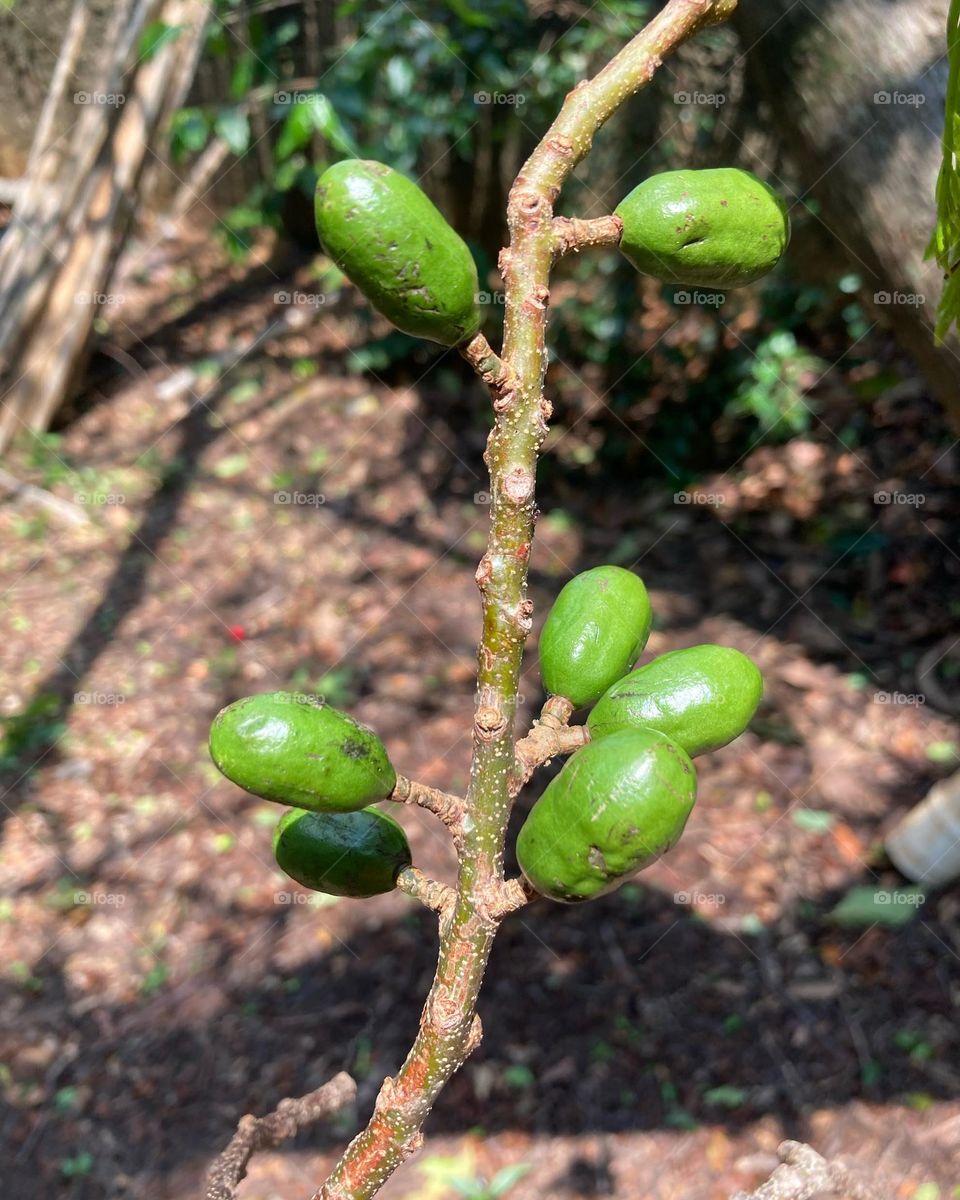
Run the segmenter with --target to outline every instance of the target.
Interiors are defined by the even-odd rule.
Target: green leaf
[[[794,824],[799,828],[806,831],[816,833],[827,833],[835,822],[834,814],[824,811],[801,808],[794,811],[791,815]]]
[[[145,28],[140,40],[138,52],[141,61],[147,61],[155,55],[159,50],[175,41],[189,26],[183,25],[171,25],[159,20],[151,23]]]
[[[960,0],[952,0],[947,21],[947,47],[949,70],[946,94],[944,130],[942,141],[943,157],[936,190],[937,208],[937,223],[926,252],[926,257],[934,257],[947,278],[939,301],[935,333],[937,343],[941,342],[955,323],[960,329]]]
[[[359,156],[359,150],[327,97],[321,93],[294,93],[290,100],[290,111],[285,120],[275,151],[276,160],[282,161],[306,145],[313,133],[320,133],[332,147],[340,153],[355,156]]]
[[[925,900],[926,894],[918,885],[899,889],[883,889],[867,886],[858,886],[851,889],[828,915],[835,924],[846,927],[867,927],[877,924],[890,928],[899,928],[909,923]]]
[[[242,452],[225,456],[214,467],[214,474],[221,479],[230,479],[242,473],[249,464],[249,455]]]
[[[532,1169],[530,1164],[522,1163],[511,1165],[503,1168],[494,1175],[487,1189],[487,1193],[491,1200],[497,1200],[518,1183]]]
[[[704,1095],[704,1100],[709,1104],[731,1109],[742,1107],[748,1096],[747,1090],[730,1085],[722,1085],[707,1091]]]
[[[214,126],[215,131],[227,144],[232,153],[238,156],[243,155],[249,147],[250,141],[250,125],[247,113],[239,108],[230,108],[223,110],[217,115]]]

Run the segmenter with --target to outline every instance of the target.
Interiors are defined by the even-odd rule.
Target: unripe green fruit
[[[577,750],[535,804],[519,834],[516,853],[523,873],[537,891],[553,899],[570,903],[591,899],[616,889],[629,877],[670,849],[679,839],[696,798],[696,774],[688,755],[667,737],[652,730],[628,730]]]
[[[405,176],[380,162],[352,159],[333,164],[318,179],[315,198],[315,216],[318,235],[325,250],[370,302],[400,330],[450,347],[473,337],[479,329],[478,276],[470,250],[423,191]]]
[[[411,864],[411,854],[404,830],[395,819],[375,808],[343,813],[317,813],[295,808],[283,815],[276,829],[273,841],[274,854],[279,867],[293,879],[312,890],[340,896],[363,898],[391,891],[401,870]]]
[[[763,679],[756,665],[745,655],[730,647],[707,644],[666,653],[618,681],[605,693],[588,716],[587,725],[594,742],[629,728],[651,728],[668,735],[692,757],[725,746],[745,730],[763,695]]]
[[[667,283],[720,288],[741,286],[759,278],[776,266],[790,239],[790,223],[784,200],[756,176],[736,168],[715,169],[670,171],[649,177],[629,194],[614,211],[624,221],[620,249],[637,269]]]
[[[239,786],[260,797],[314,811],[341,812],[356,810],[390,795],[396,783],[396,775],[381,741],[371,730],[312,696],[277,691],[241,699],[222,710],[213,722],[210,735],[210,754],[221,772]]]
[[[618,566],[608,565],[588,570],[576,576],[562,588],[547,617],[539,642],[540,669],[544,685],[550,693],[566,697],[577,707],[591,703],[599,698],[607,688],[629,670],[646,644],[652,621],[652,611],[646,588],[638,576]]]

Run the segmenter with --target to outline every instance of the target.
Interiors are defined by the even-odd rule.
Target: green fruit
[[[547,617],[539,642],[541,676],[549,693],[564,696],[578,707],[596,701],[607,688],[629,670],[645,646],[651,628],[652,612],[646,588],[638,576],[620,567],[609,565],[591,569],[576,576],[562,588]]]
[[[279,867],[293,879],[310,889],[334,895],[361,898],[391,891],[401,870],[411,864],[411,854],[404,830],[393,818],[373,807],[352,812],[320,813],[294,808],[283,815],[276,829],[273,841],[274,854]]]
[[[616,889],[629,877],[670,849],[680,837],[695,800],[696,774],[688,755],[667,737],[652,730],[627,730],[577,751],[537,801],[520,831],[516,855],[523,873],[537,891],[557,901],[572,902],[588,900]]]
[[[278,692],[257,695],[240,700],[223,709],[212,723],[209,752],[220,771],[237,785],[260,797],[316,811],[348,812],[389,796],[396,783],[396,775],[382,743],[371,730],[312,696]]]
[[[629,728],[650,728],[660,731],[678,743],[692,757],[725,746],[745,730],[763,695],[763,679],[757,667],[748,657],[733,648],[707,644],[666,653],[618,681],[602,697],[588,716],[587,724],[594,741]]]
[[[325,250],[370,302],[402,332],[451,346],[472,338],[479,331],[478,276],[470,250],[423,191],[406,177],[380,162],[354,159],[334,163],[319,178],[314,199],[317,232]]]
[[[651,176],[632,191],[615,210],[624,223],[620,249],[637,269],[667,283],[721,288],[745,285],[769,272],[780,259],[789,242],[790,226],[786,205],[781,197],[757,177],[737,168],[678,170]]]

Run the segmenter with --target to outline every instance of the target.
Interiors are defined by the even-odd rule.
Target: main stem
[[[704,25],[727,18],[736,0],[672,0],[593,80],[583,82],[567,96],[561,112],[516,179],[508,203],[509,246],[500,257],[507,301],[502,363],[489,353],[468,354],[494,392],[495,421],[485,455],[490,477],[491,512],[488,545],[476,573],[483,607],[470,784],[460,831],[459,871],[454,904],[441,918],[438,965],[413,1046],[397,1076],[385,1079],[368,1126],[355,1138],[313,1200],[370,1200],[400,1163],[422,1143],[422,1126],[440,1090],[481,1040],[476,1003],[497,926],[509,905],[503,878],[503,852],[515,775],[515,713],[524,643],[531,626],[532,606],[525,593],[534,528],[536,466],[551,410],[542,390],[546,364],[545,327],[551,266],[566,246],[564,232],[553,225],[553,208],[563,183],[589,150],[594,134],[628,97],[648,83],[666,53]]]

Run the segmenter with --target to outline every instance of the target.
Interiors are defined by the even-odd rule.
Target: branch
[[[555,258],[591,247],[614,247],[619,245],[623,230],[623,222],[617,215],[611,215],[593,219],[558,217],[553,218],[553,229],[555,241]]]
[[[455,891],[447,885],[429,878],[417,868],[411,866],[403,869],[398,876],[396,882],[397,889],[414,899],[418,900],[428,908],[442,916],[448,915],[456,895]]]
[[[398,776],[395,787],[388,799],[400,803],[415,805],[433,813],[450,829],[455,841],[459,840],[464,808],[464,801],[462,797],[447,793],[402,776]]]
[[[853,1200],[882,1200],[882,1194],[841,1163],[827,1160],[806,1144],[793,1141],[785,1141],[777,1148],[781,1163],[764,1183],[751,1193],[737,1192],[730,1200],[806,1200],[823,1193],[849,1197]]]
[[[490,526],[487,547],[476,573],[483,614],[474,715],[471,781],[464,805],[455,900],[442,926],[437,971],[424,1007],[417,1036],[397,1076],[385,1080],[368,1125],[352,1142],[313,1200],[370,1200],[399,1165],[422,1144],[422,1126],[440,1091],[478,1043],[477,998],[505,903],[520,900],[517,884],[503,883],[504,840],[512,806],[512,782],[516,769],[514,725],[523,646],[532,625],[532,602],[525,596],[535,517],[535,471],[551,408],[542,390],[546,361],[545,331],[550,271],[557,247],[552,208],[563,183],[589,148],[595,133],[626,99],[649,81],[665,54],[701,27],[731,13],[734,0],[670,0],[659,14],[593,80],[582,83],[568,95],[560,114],[515,181],[507,206],[510,246],[499,256],[506,301],[504,349],[499,358],[480,334],[462,351],[492,392],[495,419],[484,456],[490,473]]]
[[[548,715],[542,715],[524,739],[518,742],[515,748],[516,760],[515,771],[511,784],[511,793],[515,796],[534,773],[537,768],[557,756],[572,753],[590,741],[590,734],[586,726],[570,726],[552,723]]]
[[[298,1099],[284,1098],[272,1113],[262,1118],[246,1115],[241,1118],[236,1132],[221,1155],[212,1164],[207,1177],[206,1200],[233,1200],[237,1186],[244,1179],[251,1156],[262,1150],[274,1148],[294,1136],[301,1130],[353,1102],[357,1089],[354,1081],[346,1072],[341,1072],[318,1089]]]

